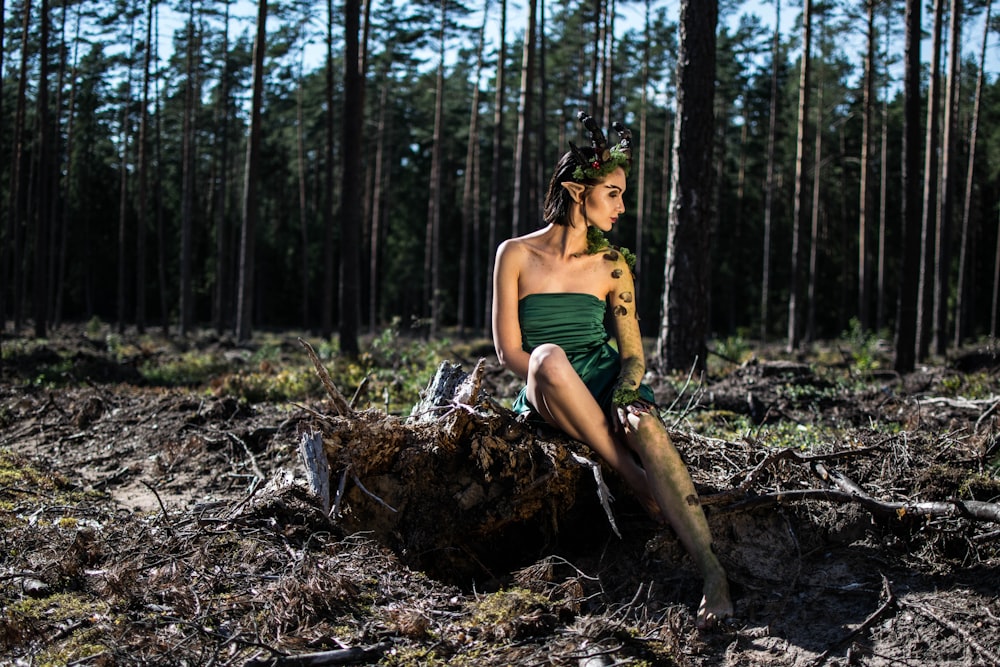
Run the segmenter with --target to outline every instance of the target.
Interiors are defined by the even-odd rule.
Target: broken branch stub
[[[328,372],[310,343],[300,337],[298,341],[305,348],[324,387],[328,395],[333,402],[338,414],[343,415],[351,415],[354,411],[348,403],[346,399],[333,382]]]

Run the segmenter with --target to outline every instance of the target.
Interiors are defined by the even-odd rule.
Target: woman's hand
[[[615,431],[630,431],[633,427],[632,421],[629,417],[634,416],[637,420],[643,414],[659,415],[655,404],[641,396],[636,382],[623,378],[619,378],[612,397],[613,411],[613,427]]]

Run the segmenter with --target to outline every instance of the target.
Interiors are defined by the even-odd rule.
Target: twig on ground
[[[391,646],[391,642],[382,642],[368,647],[356,647],[313,653],[296,655],[276,656],[268,658],[254,658],[245,663],[243,667],[320,667],[328,665],[336,665],[358,663],[370,663],[388,650]]]
[[[154,487],[149,484],[144,480],[140,480],[141,485],[142,484],[153,493],[160,507],[163,514],[166,527],[168,534],[172,537],[176,537],[172,527],[170,517],[160,496]]]
[[[873,513],[883,516],[896,516],[901,517],[908,514],[933,518],[965,518],[991,522],[1000,522],[1000,505],[978,501],[961,501],[957,500],[908,503],[904,502],[880,501],[869,496],[836,489],[814,489],[803,489],[782,490],[756,496],[747,497],[730,505],[730,509],[738,509],[742,510],[778,504],[788,501],[807,500],[824,500],[834,502],[856,502]],[[721,501],[711,500],[718,496],[726,496],[721,502],[729,500],[731,494],[725,493],[702,497],[702,504],[717,504]]]
[[[297,408],[298,408],[307,412],[312,416],[320,419],[326,421],[332,421],[332,417],[307,406],[291,401],[290,404]]]
[[[897,606],[897,601],[895,595],[892,591],[887,579],[883,574],[882,583],[883,603],[856,628],[833,644],[812,663],[810,667],[819,667],[825,663],[829,657],[831,652],[849,642],[859,635],[865,632],[888,612]]]
[[[973,431],[974,433],[979,431],[979,429],[983,421],[985,420],[997,411],[998,406],[1000,406],[1000,400],[997,400],[978,418],[974,426]]]
[[[267,478],[258,465],[256,458],[245,441],[240,438],[231,432],[226,431],[225,435],[234,442],[241,445],[251,464],[251,467],[255,475],[262,480]]]

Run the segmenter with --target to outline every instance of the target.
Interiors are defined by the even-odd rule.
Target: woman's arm
[[[523,379],[527,378],[529,354],[523,350],[518,310],[520,266],[524,252],[518,243],[507,240],[499,246],[496,256],[493,279],[492,327],[495,350],[500,364]]]
[[[618,386],[623,391],[637,391],[645,373],[645,364],[644,351],[638,321],[633,276],[623,256],[619,253],[615,253],[616,257],[612,271],[612,283],[609,299],[621,363]]]

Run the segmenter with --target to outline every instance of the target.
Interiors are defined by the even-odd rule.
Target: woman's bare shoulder
[[[507,239],[500,244],[498,248],[498,255],[506,256],[512,259],[523,258],[527,256],[538,252],[538,242],[534,235],[525,235]]]

